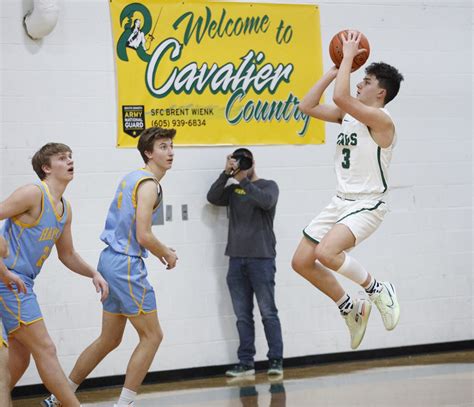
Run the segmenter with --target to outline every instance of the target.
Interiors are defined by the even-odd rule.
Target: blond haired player
[[[79,402],[70,388],[60,365],[54,344],[47,330],[37,298],[34,292],[34,283],[50,253],[53,246],[56,246],[59,260],[72,271],[91,278],[97,291],[102,291],[102,299],[106,298],[108,291],[107,284],[100,274],[86,263],[74,249],[71,230],[72,214],[71,208],[63,195],[74,174],[74,165],[71,148],[61,143],[48,143],[35,153],[32,160],[33,169],[41,180],[35,183],[22,186],[0,203],[0,220],[5,220],[1,232],[7,243],[9,252],[5,258],[0,260],[0,268],[5,274],[5,266],[10,273],[0,281],[0,314],[9,338],[9,355],[10,389],[16,384],[28,367],[32,355],[42,381],[49,390],[56,392],[65,407],[78,407]],[[17,292],[7,278],[12,274],[20,278],[26,287],[25,292]]]

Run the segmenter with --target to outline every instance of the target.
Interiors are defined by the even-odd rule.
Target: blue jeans
[[[257,258],[231,257],[229,261],[229,268],[227,276],[227,281],[235,313],[237,317],[237,326],[240,342],[238,350],[238,356],[240,363],[250,366],[254,366],[255,346],[255,330],[253,314],[253,297],[255,293],[261,315],[269,350],[267,354],[268,359],[282,359],[283,353],[282,331],[275,302],[275,274],[276,270],[274,258]]]

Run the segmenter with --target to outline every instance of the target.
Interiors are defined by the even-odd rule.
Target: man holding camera
[[[239,148],[227,157],[225,168],[211,187],[206,197],[211,204],[229,207],[229,219],[228,240],[225,254],[230,257],[227,281],[236,317],[240,343],[238,350],[239,363],[225,374],[230,377],[254,376],[255,334],[253,311],[253,297],[256,297],[263,323],[269,350],[267,355],[269,360],[268,375],[273,376],[283,375],[282,355],[283,349],[281,326],[275,302],[275,249],[276,241],[273,229],[273,224],[279,192],[277,184],[271,180],[259,179],[255,171],[255,163],[251,151],[245,148]]]

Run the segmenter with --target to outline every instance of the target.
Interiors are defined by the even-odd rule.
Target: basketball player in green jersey
[[[373,302],[379,308],[386,330],[393,330],[398,323],[400,311],[394,287],[391,283],[378,281],[354,258],[346,252],[368,237],[379,227],[387,210],[387,206],[384,200],[387,190],[387,172],[396,138],[395,125],[384,106],[397,95],[403,76],[393,67],[384,63],[373,63],[366,68],[366,76],[357,86],[357,98],[350,95],[350,78],[352,63],[355,56],[364,51],[358,49],[361,35],[356,31],[350,31],[347,36],[342,35],[343,47],[343,59],[339,68],[333,67],[314,85],[300,103],[299,107],[302,112],[318,119],[342,124],[336,143],[335,167],[337,179],[337,191],[331,202],[303,231],[304,236],[294,254],[291,267],[335,302],[351,333],[351,348],[356,350],[363,338]],[[365,299],[353,300],[345,291],[334,276],[335,271],[363,287],[371,301]],[[334,79],[335,83],[333,98],[335,105],[319,104],[323,93]]]

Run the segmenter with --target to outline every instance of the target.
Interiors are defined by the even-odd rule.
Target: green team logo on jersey
[[[337,139],[337,145],[350,146],[356,146],[357,144],[357,133],[352,133],[349,135],[341,132],[338,136]],[[350,167],[350,160],[351,150],[348,148],[343,148],[342,150],[343,160],[341,163],[342,168],[347,169],[351,168]]]

